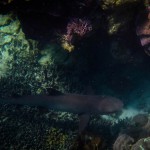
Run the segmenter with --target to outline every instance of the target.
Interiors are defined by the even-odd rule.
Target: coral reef
[[[132,143],[133,145],[134,139],[133,138],[125,134],[120,134],[122,135],[119,135],[113,146],[113,150],[130,150]]]
[[[131,148],[131,150],[149,150],[150,148],[150,137],[146,137],[148,138],[143,138],[137,141]]]
[[[147,7],[147,10],[145,10],[139,14],[137,20],[136,25],[137,23],[136,32],[137,36],[139,36],[141,44],[141,46],[143,46],[146,53],[146,54],[150,55],[150,51],[149,53],[150,49],[149,47],[150,39],[149,35],[150,33],[150,27],[149,29],[150,23],[150,7]]]
[[[69,21],[66,28],[67,32],[66,34],[62,36],[62,47],[70,52],[74,49],[73,42],[75,34],[76,35],[80,37],[82,37],[86,34],[92,30],[92,26],[90,21],[87,19],[77,18],[72,19],[70,22]]]
[[[39,107],[34,107],[15,105],[0,105],[0,111],[1,115],[0,120],[0,131],[1,133],[0,148],[5,150],[10,148],[23,149],[25,150],[30,149],[37,149],[50,150],[48,149],[59,150],[57,149],[63,150],[70,149],[75,150],[79,149],[79,150],[83,149],[88,150],[100,150],[111,149],[111,144],[116,133],[112,136],[110,132],[110,123],[106,122],[99,118],[101,116],[96,116],[92,118],[94,123],[89,124],[87,131],[79,135],[78,134],[78,115],[67,113],[58,112]]]
[[[63,130],[62,130],[58,128],[59,129],[52,127],[47,131],[47,135],[46,144],[47,149],[59,149],[57,150],[67,149],[69,143],[67,143],[68,135],[67,133],[63,133]]]
[[[43,50],[40,51],[40,56],[41,54],[40,60],[39,58],[38,62],[41,66],[45,66],[46,68],[46,66],[55,65],[67,63],[67,58],[68,56],[66,52],[60,47],[55,44],[50,44],[52,45],[46,45]]]
[[[148,22],[135,22],[140,11],[146,13],[145,9],[150,5],[148,0],[74,0],[70,1],[62,0],[41,0],[37,1],[33,0],[2,0],[0,3],[0,86],[0,97],[16,97],[24,95],[48,94],[47,88],[51,87],[66,93],[75,93],[90,94],[92,91],[86,91],[88,84],[92,87],[95,94],[108,94],[111,96],[118,96],[124,100],[126,104],[134,99],[141,102],[139,107],[143,110],[146,104],[145,100],[149,101],[149,88],[143,89],[141,85],[137,92],[137,98],[132,91],[138,86],[143,84],[143,79],[148,85],[149,75],[149,59],[141,49],[140,43],[149,47],[149,40],[142,39],[141,34],[149,34]],[[77,115],[46,110],[42,108],[36,108],[16,106],[0,105],[0,130],[1,136],[0,145],[0,149],[45,149],[65,149],[69,148],[82,150],[81,148],[88,150],[102,149],[100,150],[112,149],[112,143],[117,139],[114,145],[115,150],[122,149],[141,148],[146,149],[145,144],[149,144],[150,124],[149,116],[145,115],[140,115],[133,118],[133,120],[128,119],[120,120],[119,114],[115,114],[107,116],[91,115],[91,121],[87,127],[87,131],[92,132],[83,134],[76,139],[78,126],[78,119]],[[134,96],[128,100],[129,94]],[[147,96],[143,91],[147,90]],[[140,39],[137,39],[136,32]],[[59,34],[61,38],[57,39]],[[145,52],[150,55],[149,51]]]
[[[136,0],[132,1],[128,0],[104,0],[102,1],[101,2],[101,8],[106,11],[107,10],[111,11],[111,15],[108,16],[108,33],[111,35],[124,33],[125,31],[129,31],[130,25],[131,20],[133,20],[135,16],[134,11],[136,11],[136,6],[137,6],[143,3],[144,6],[144,0],[143,2],[140,0]],[[117,15],[120,14],[122,15]]]
[[[1,39],[0,44],[0,78],[1,88],[0,86],[1,91],[0,93],[1,97],[8,97],[14,95],[21,95],[33,93],[41,93],[43,90],[46,91],[46,87],[48,86],[45,82],[45,74],[42,74],[46,67],[42,67],[38,62],[38,58],[40,54],[39,50],[37,46],[39,42],[30,39],[26,39],[25,35],[22,30],[20,22],[15,14],[11,13],[3,15],[0,16],[0,35]],[[43,86],[39,87],[39,85],[40,84]],[[49,56],[46,56],[49,58],[50,54]],[[9,78],[9,83],[8,81]]]
[[[71,150],[81,150],[79,149],[86,150],[98,150],[102,149],[102,140],[100,136],[98,135],[97,135],[90,133],[84,133],[78,136],[78,137],[74,142],[71,148]]]
[[[40,149],[47,150],[51,149],[56,150],[60,149],[61,150],[69,149],[72,145],[74,140],[77,135],[77,131],[75,129],[76,127],[72,124],[76,124],[74,116],[70,116],[66,114],[62,117],[60,112],[56,112],[41,108],[37,107],[22,106],[12,105],[0,105],[0,114],[1,112],[0,121],[0,128],[1,136],[0,145],[0,149],[6,150],[12,148],[10,149],[15,149],[19,150],[20,149],[24,150],[33,149]],[[59,115],[60,115],[61,120],[57,120]],[[69,118],[66,121],[65,118]],[[70,119],[74,119],[74,121],[72,120]]]
[[[136,126],[140,127],[145,126],[148,122],[149,120],[147,115],[145,114],[139,114],[135,116],[135,118],[134,116],[132,120]]]
[[[0,45],[0,82],[1,86],[0,95],[2,97],[10,97],[14,95],[35,94],[39,94],[44,92],[46,93],[48,87],[54,87],[62,91],[68,90],[69,92],[72,82],[77,82],[70,79],[73,72],[77,72],[77,70],[73,71],[68,68],[72,65],[72,61],[69,57],[67,52],[65,51],[59,46],[55,44],[48,44],[41,48],[43,50],[39,50],[38,46],[39,42],[31,39],[27,39],[22,29],[21,24],[17,16],[13,12],[12,13],[0,15],[0,38],[1,36]],[[65,80],[71,80],[66,84]],[[74,90],[78,90],[75,87]],[[70,77],[68,78],[69,73]],[[9,78],[9,83],[8,81]]]
[[[150,125],[150,120],[148,115],[143,114],[139,114],[132,118],[130,125],[128,128],[121,131],[119,136],[117,138],[113,146],[113,149],[116,150],[135,150],[142,149],[147,150],[149,149],[149,145]]]
[[[0,20],[1,18],[0,31],[0,35],[1,39],[0,46],[0,75],[1,80],[0,81],[2,86],[0,87],[1,89],[1,96],[3,97],[7,96],[8,97],[14,95],[12,94],[17,94],[21,95],[24,93],[31,93],[32,90],[31,87],[34,83],[31,83],[32,81],[34,82],[40,79],[35,75],[34,74],[36,69],[39,73],[40,69],[38,70],[37,67],[30,67],[33,66],[37,66],[37,61],[36,59],[38,54],[37,43],[36,41],[32,40],[26,40],[25,35],[22,30],[20,22],[14,13],[8,13],[10,14],[1,15]],[[30,80],[31,82],[29,83],[29,78],[31,79],[32,78],[34,80]],[[23,78],[22,77],[27,77],[25,78],[27,79]],[[28,71],[30,70],[31,72]],[[9,78],[9,83],[8,81]]]
[[[107,9],[112,9],[119,6],[127,4],[131,3],[130,4],[139,2],[142,0],[136,0],[132,1],[128,0],[102,0],[101,4],[102,3],[101,7],[102,5],[102,9],[106,10]],[[144,3],[147,4],[147,0],[145,0]]]
[[[73,45],[69,43],[63,39],[62,41],[62,45],[61,43],[63,49],[67,50],[68,52],[72,52],[74,49],[75,48],[74,45]]]
[[[1,37],[0,46],[0,78],[10,75],[13,67],[15,56],[18,57],[25,57],[29,55],[29,43],[25,38],[25,36],[23,32],[22,33],[21,25],[17,17],[14,15],[10,13],[11,14],[1,15],[0,16],[0,39]]]

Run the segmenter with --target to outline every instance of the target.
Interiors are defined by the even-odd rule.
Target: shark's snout
[[[120,111],[123,107],[123,102],[121,100],[115,99],[117,100],[113,100],[112,104],[113,102],[112,106],[114,106],[111,108],[115,110],[113,111],[117,110],[115,111]]]
[[[113,113],[119,111],[123,108],[123,102],[120,100],[116,98],[112,97],[105,97],[100,101],[99,106],[99,110],[105,113]]]

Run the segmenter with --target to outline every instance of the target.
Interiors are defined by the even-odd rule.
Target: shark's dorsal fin
[[[54,96],[63,95],[65,94],[55,89],[51,88],[47,88],[47,91],[49,96]]]
[[[83,114],[79,114],[79,133],[82,133],[84,131],[88,124],[90,117],[90,115],[89,114],[81,113]]]

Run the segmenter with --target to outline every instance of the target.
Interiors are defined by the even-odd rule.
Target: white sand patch
[[[115,117],[112,115],[102,115],[102,118],[115,124],[116,122],[117,124],[119,120],[128,119],[130,119],[139,114],[146,114],[148,113],[141,110],[139,110],[132,106],[129,106],[131,107],[127,107],[126,109],[123,109],[121,114],[116,117],[115,115]]]

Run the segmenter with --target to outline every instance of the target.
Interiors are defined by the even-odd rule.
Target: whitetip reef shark
[[[16,104],[34,106],[40,106],[58,111],[70,112],[71,113],[79,114],[79,132],[80,134],[84,130],[88,123],[90,116],[90,114],[107,114],[116,112],[121,110],[123,106],[123,105],[122,101],[114,97],[106,96],[94,95],[90,95],[70,94],[61,94],[59,93],[58,95],[54,94],[50,95],[34,95],[15,97],[3,99],[0,98],[0,104]]]

